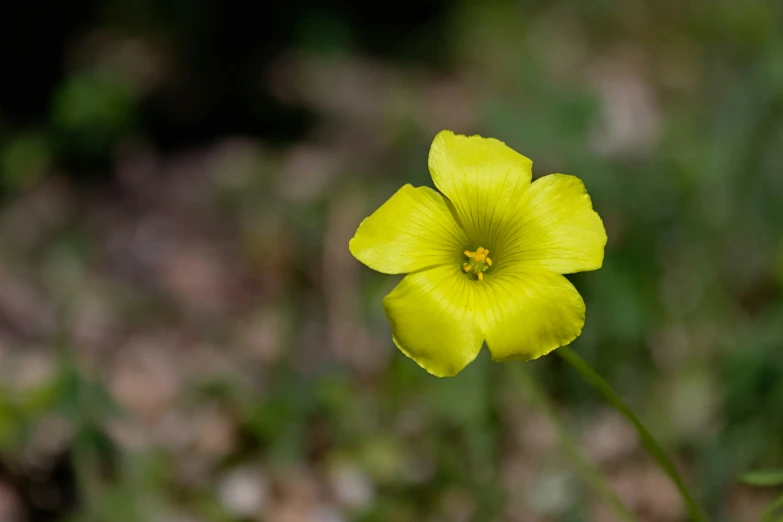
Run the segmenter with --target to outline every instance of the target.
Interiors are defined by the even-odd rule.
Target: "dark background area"
[[[303,138],[314,116],[307,107],[283,105],[270,91],[263,74],[281,55],[295,46],[349,45],[368,55],[400,63],[412,62],[435,66],[446,64],[437,51],[444,43],[443,19],[452,4],[446,1],[400,2],[384,7],[382,14],[374,5],[345,1],[339,2],[292,1],[276,5],[240,1],[216,2],[201,0],[193,2],[142,2],[132,5],[78,1],[66,5],[60,2],[7,3],[3,8],[3,60],[8,78],[22,78],[26,80],[3,82],[1,95],[6,102],[5,116],[11,124],[24,125],[45,121],[52,96],[67,76],[73,43],[96,26],[109,25],[104,29],[157,34],[177,57],[177,78],[144,100],[139,117],[154,144],[162,150],[176,150],[210,142],[230,134],[251,134],[277,144]]]

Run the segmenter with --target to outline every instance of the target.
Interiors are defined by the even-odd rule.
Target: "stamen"
[[[464,251],[464,255],[471,260],[463,264],[463,269],[465,273],[474,272],[479,281],[483,281],[483,274],[488,268],[492,266],[492,261],[488,256],[490,251],[480,246],[474,253],[468,250]]]

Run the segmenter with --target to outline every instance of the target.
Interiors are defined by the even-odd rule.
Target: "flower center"
[[[488,256],[489,250],[479,247],[476,252],[472,252],[467,250],[463,253],[469,258],[469,261],[463,263],[463,269],[465,273],[474,273],[479,281],[483,280],[483,274],[488,268],[492,266],[492,261]]]

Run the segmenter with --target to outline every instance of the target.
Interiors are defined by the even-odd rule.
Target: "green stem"
[[[775,512],[783,506],[783,495],[781,495],[768,505],[764,511],[761,518],[761,522],[775,522],[774,516]]]
[[[594,388],[603,395],[608,402],[632,424],[638,433],[645,448],[656,462],[675,484],[684,502],[692,520],[696,522],[707,522],[706,514],[702,509],[693,499],[680,475],[672,462],[655,439],[634,413],[622,400],[606,381],[591,368],[578,354],[568,347],[562,347],[555,351]]]
[[[553,405],[544,391],[533,375],[522,365],[513,365],[514,378],[529,398],[546,416],[551,425],[555,428],[564,450],[572,460],[581,476],[592,488],[606,506],[614,512],[618,519],[624,522],[637,522],[637,518],[619,497],[598,468],[590,462],[581,450],[578,444],[571,435],[570,431],[560,421]]]

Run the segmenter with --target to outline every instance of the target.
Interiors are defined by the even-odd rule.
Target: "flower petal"
[[[460,221],[471,239],[475,242],[481,241],[480,245],[491,250],[496,247],[496,240],[502,233],[525,191],[529,188],[532,175],[532,161],[514,151],[499,140],[477,136],[456,135],[450,131],[442,131],[435,137],[430,150],[428,163],[430,172],[436,187],[453,203]]]
[[[384,298],[384,307],[392,328],[393,340],[400,350],[430,373],[439,377],[455,375],[476,357],[483,343],[483,337],[479,323],[480,317],[476,308],[476,283],[466,278],[457,265],[446,265],[407,275],[393,291]]]
[[[562,275],[550,272],[529,272],[513,269],[506,269],[486,278],[485,285],[479,285],[482,295],[480,299],[484,309],[486,341],[493,359],[497,361],[513,358],[528,360],[535,359],[571,342],[580,335],[585,319],[585,305],[580,295],[570,282]]]
[[[592,208],[591,200],[582,181],[574,176],[559,174],[552,174],[540,178],[533,182],[514,225],[510,227],[508,235],[501,240],[505,247],[502,253],[502,263],[520,265],[528,269],[544,269],[563,274],[598,269],[602,265],[607,237],[601,218]]]
[[[456,221],[444,197],[428,187],[415,188],[407,184],[360,224],[356,233],[349,243],[350,252],[360,261],[376,271],[392,274],[405,273],[448,263],[455,264],[460,258],[467,242],[466,235]]]

